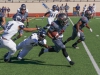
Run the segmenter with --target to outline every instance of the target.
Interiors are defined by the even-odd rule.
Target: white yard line
[[[97,64],[92,55],[90,51],[86,45],[84,41],[82,41],[82,43],[90,59],[98,75],[100,75],[100,70]],[[73,26],[74,24],[70,18],[69,19],[72,24]]]

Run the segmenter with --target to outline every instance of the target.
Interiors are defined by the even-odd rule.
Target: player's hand
[[[77,35],[80,39],[80,32],[78,32]]]
[[[90,32],[94,32],[93,31],[90,27],[90,30],[89,28]]]
[[[41,27],[36,25],[37,30],[40,30],[41,28]]]
[[[52,40],[56,40],[58,38],[54,37],[53,36]]]

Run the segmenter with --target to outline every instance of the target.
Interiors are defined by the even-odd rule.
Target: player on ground
[[[20,30],[22,30],[30,32],[40,29],[38,28],[25,28],[24,24],[21,22],[20,23],[21,19],[20,15],[18,16],[17,14],[16,19],[17,20],[9,21],[6,25],[6,29],[5,29],[3,34],[1,35],[0,40],[0,48],[5,48],[9,50],[9,52],[4,55],[4,60],[5,62],[9,62],[12,60],[10,59],[12,55],[14,55],[17,49],[16,50],[16,46],[15,42],[13,42],[11,38]]]
[[[85,40],[85,38],[84,34],[82,30],[85,26],[86,27],[92,32],[92,30],[89,26],[88,23],[91,18],[92,18],[92,14],[91,11],[87,10],[86,9],[85,15],[82,17],[80,19],[73,27],[73,31],[72,36],[67,39],[64,43],[65,44],[71,40],[74,40],[78,35],[79,39],[71,46],[74,48],[78,49],[80,48],[76,45],[79,43],[80,43],[80,42]]]
[[[48,13],[49,14],[48,21],[48,25],[47,23],[46,27],[43,28],[48,29],[49,29],[49,28],[51,24],[55,19],[57,16],[59,12],[57,10],[57,6],[55,5],[53,5],[51,10],[50,10],[46,13],[44,15],[45,17]]]
[[[55,46],[50,48],[45,48],[47,49],[42,48],[39,54],[40,57],[43,53],[48,52],[59,52],[61,49],[64,56],[68,61],[70,64],[70,65],[74,65],[74,63],[70,58],[67,52],[66,53],[66,48],[64,44],[63,43],[62,39],[63,37],[63,33],[69,24],[68,17],[65,13],[60,13],[58,16],[56,21],[52,22],[51,26],[50,27],[47,32],[48,35],[52,40]],[[53,32],[57,32],[59,34],[57,36],[53,37],[52,34]]]
[[[40,29],[37,33],[32,33],[32,35],[28,37],[28,38],[24,40],[20,43],[18,44],[17,49],[18,50],[22,49],[21,50],[18,54],[17,57],[20,61],[21,60],[27,55],[30,50],[33,50],[31,49],[35,47],[33,46],[39,46],[37,45],[43,46],[47,48],[50,47],[46,45],[46,41],[47,42],[45,38],[46,36],[46,31],[44,29]]]
[[[0,11],[0,27],[2,27],[4,29],[0,31],[1,34],[5,29],[5,24],[6,22],[4,14],[3,15],[1,8]]]

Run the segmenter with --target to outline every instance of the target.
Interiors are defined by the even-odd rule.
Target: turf
[[[78,39],[76,38],[75,40],[71,41],[66,44],[66,49],[68,53],[71,58],[75,63],[75,65],[74,66],[70,66],[68,62],[63,56],[61,51],[58,53],[46,53],[44,54],[40,57],[38,57],[38,53],[39,53],[41,49],[42,48],[38,46],[33,48],[28,54],[29,55],[25,56],[24,60],[22,61],[17,60],[16,58],[18,51],[16,53],[12,58],[12,63],[5,63],[3,60],[3,55],[9,50],[4,49],[0,49],[0,75],[97,75],[95,68],[94,68],[92,63],[85,50],[82,44],[83,43],[81,43],[77,45],[81,48],[79,49],[74,49],[72,48],[72,44]],[[100,35],[100,29],[99,31],[100,25],[99,27],[100,22],[99,19],[95,19],[97,18],[90,20],[89,24],[92,29],[93,29],[93,33],[91,33],[87,28],[83,28],[86,39],[85,42],[91,53],[99,67],[100,69],[100,50],[99,44],[100,46],[100,37],[96,37],[97,34]],[[35,27],[36,25],[44,27],[47,23],[47,18],[43,19],[39,18],[41,19],[34,19],[30,20],[30,27]],[[70,22],[70,24],[66,30],[64,34],[64,36],[63,40],[66,40],[70,35],[71,37],[72,31],[72,25]],[[19,39],[15,41],[16,43],[17,44],[26,38],[30,35],[31,35],[31,31],[30,33],[26,32],[24,32],[24,35]],[[79,17],[71,17],[71,19],[75,24],[79,19]],[[49,45],[53,45],[53,44],[50,38],[46,37],[48,46]],[[7,21],[12,19],[8,18],[7,17]]]

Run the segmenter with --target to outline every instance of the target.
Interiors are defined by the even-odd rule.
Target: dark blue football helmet
[[[21,14],[16,14],[13,16],[13,20],[16,21],[20,21],[21,23],[22,18]]]
[[[57,8],[56,4],[55,6],[54,4],[52,7],[53,10],[56,10]]]
[[[40,29],[38,32],[38,35],[43,38],[47,37],[46,36],[46,31],[44,29]]]

